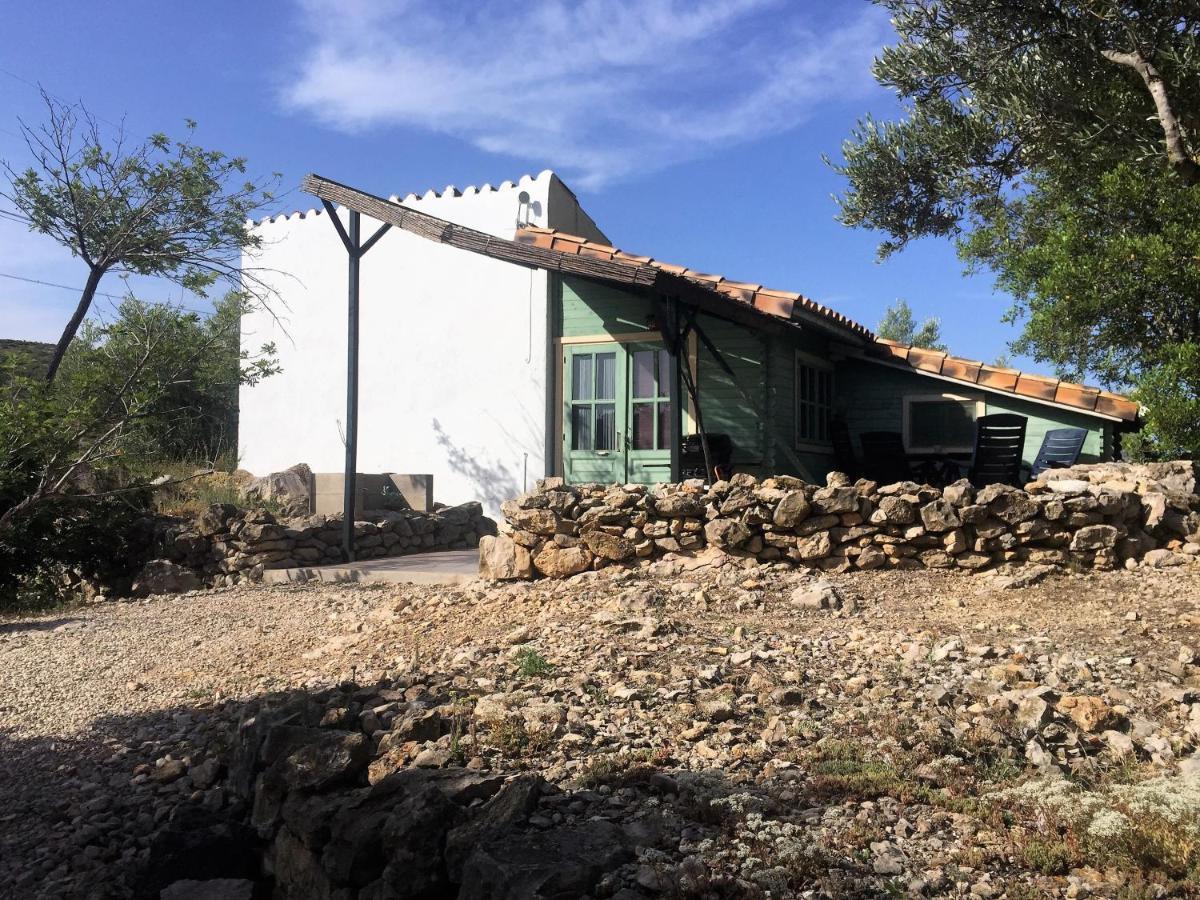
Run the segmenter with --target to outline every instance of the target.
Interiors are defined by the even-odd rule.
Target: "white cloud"
[[[355,132],[379,126],[403,125],[454,136],[490,152],[547,161],[587,189],[777,133],[802,123],[822,106],[871,91],[870,59],[891,33],[885,16],[871,4],[832,4],[850,14],[833,24],[814,25],[814,4],[783,0],[583,0],[530,0],[524,3],[429,4],[418,0],[301,0],[301,21],[315,41],[282,94],[285,104],[340,130]]]

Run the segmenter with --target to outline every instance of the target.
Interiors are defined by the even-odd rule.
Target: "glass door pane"
[[[654,402],[634,402],[632,406],[632,450],[655,450],[656,417],[655,406]]]
[[[572,405],[571,412],[571,450],[593,450],[592,443],[591,414],[591,405]]]
[[[589,400],[593,398],[593,358],[591,354],[577,354],[572,357],[572,385],[571,400]]]
[[[616,394],[616,353],[596,353],[595,358],[596,377],[594,398],[598,400],[615,400]]]
[[[656,360],[657,352],[652,350],[637,350],[632,355],[633,381],[632,397],[639,399],[656,397]]]

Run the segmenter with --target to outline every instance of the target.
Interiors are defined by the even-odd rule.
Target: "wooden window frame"
[[[800,396],[800,370],[802,366],[812,370],[819,370],[829,373],[829,401],[824,407],[828,412],[832,424],[835,407],[836,386],[834,365],[826,359],[796,349],[794,353],[793,376],[793,431],[794,447],[799,450],[806,450],[825,453],[832,452],[833,447],[831,434],[828,440],[822,441],[802,436],[800,432],[800,404],[805,403],[815,410],[822,409],[821,405],[802,400]]]
[[[906,451],[912,453],[971,453],[974,449],[973,443],[965,446],[945,446],[939,445],[921,446],[913,445],[910,441],[911,415],[911,405],[915,402],[934,402],[941,401],[974,402],[976,420],[986,414],[986,402],[981,398],[953,392],[935,392],[933,393],[905,394],[902,399],[903,406],[902,415],[902,438]]]

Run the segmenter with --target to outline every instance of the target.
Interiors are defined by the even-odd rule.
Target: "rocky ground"
[[[467,587],[343,586],[238,587],[128,603],[107,603],[0,625],[0,895],[16,897],[150,897],[176,878],[242,877],[258,866],[255,831],[271,840],[265,860],[293,896],[446,896],[743,897],[927,895],[989,897],[1194,896],[1200,886],[1200,578],[1195,568],[1042,577],[889,570],[821,576],[784,566],[745,569],[730,563],[689,572],[603,570],[556,582]],[[246,741],[279,708],[302,710],[288,734],[323,735],[335,750],[306,768],[292,752]],[[226,845],[188,842],[222,818]],[[347,818],[321,812],[336,802],[362,812]],[[251,884],[229,881],[229,896],[250,896]],[[366,812],[387,801],[390,818],[371,819]],[[399,797],[413,819],[398,822]]]

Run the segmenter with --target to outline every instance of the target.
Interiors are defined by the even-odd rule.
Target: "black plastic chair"
[[[680,464],[681,475],[683,479],[697,478],[708,479],[702,442],[699,434],[683,436],[681,447]],[[710,460],[714,469],[713,477],[718,480],[728,479],[733,473],[732,459],[733,453],[733,442],[729,435],[721,433],[706,433]]]
[[[968,477],[973,485],[980,487],[990,484],[1006,484],[1020,487],[1020,471],[1028,418],[1014,414],[1001,413],[982,416],[977,419],[975,443]]]
[[[896,432],[864,432],[859,437],[863,452],[861,468],[864,476],[881,484],[890,484],[911,479],[912,474],[901,433]]]
[[[1078,460],[1088,432],[1082,428],[1060,428],[1050,430],[1045,433],[1042,444],[1030,470],[1030,477],[1034,478],[1047,469],[1073,466]]]

